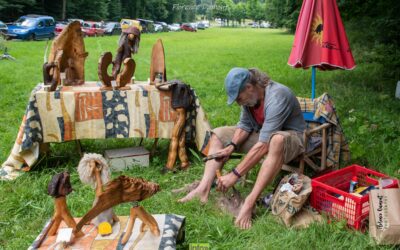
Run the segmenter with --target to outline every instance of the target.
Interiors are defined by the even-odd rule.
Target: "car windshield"
[[[106,26],[106,28],[113,28],[115,24],[113,23],[107,23]]]
[[[30,27],[34,26],[36,24],[36,20],[35,19],[27,18],[19,18],[15,23],[17,26]]]

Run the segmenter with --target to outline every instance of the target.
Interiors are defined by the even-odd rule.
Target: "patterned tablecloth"
[[[39,154],[39,147],[41,143],[61,142],[82,139],[129,138],[133,137],[150,138],[170,138],[177,112],[171,106],[171,91],[160,91],[153,86],[142,82],[129,85],[130,90],[100,91],[101,84],[96,82],[88,82],[81,86],[64,86],[53,92],[48,92],[43,89],[43,84],[37,85],[32,92],[29,101],[17,138],[10,155],[0,170],[1,179],[12,179],[19,175],[24,166],[31,166],[37,161]],[[197,97],[195,97],[195,107],[187,115],[186,128],[186,141],[194,142],[199,150],[205,152],[209,137],[210,126]]]

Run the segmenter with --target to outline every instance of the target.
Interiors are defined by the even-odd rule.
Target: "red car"
[[[104,36],[105,30],[103,27],[103,25],[99,22],[86,21],[82,23],[82,30],[85,36]]]
[[[181,29],[186,31],[197,32],[197,28],[191,24],[189,23],[184,23],[183,25],[182,23]]]
[[[54,32],[56,36],[59,35],[68,24],[67,22],[56,22],[55,30]]]

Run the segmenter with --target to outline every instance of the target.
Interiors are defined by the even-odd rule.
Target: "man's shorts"
[[[274,135],[279,134],[284,136],[284,163],[287,163],[294,159],[302,153],[304,152],[304,148],[303,144],[302,133],[292,130],[286,131],[279,131],[275,132],[271,135],[270,140]],[[232,140],[234,133],[236,129],[236,126],[226,126],[222,127],[218,127],[212,131],[222,143],[224,146]],[[242,145],[241,144],[236,152],[245,153],[249,152],[252,147],[258,142],[259,138],[259,133],[252,132],[247,139]]]

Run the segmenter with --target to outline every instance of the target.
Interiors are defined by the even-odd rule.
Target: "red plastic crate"
[[[390,178],[386,175],[366,168],[358,165],[352,165],[329,173],[313,179],[312,181],[311,205],[319,211],[325,211],[328,215],[338,219],[346,219],[348,225],[353,227],[356,229],[360,229],[364,227],[369,215],[369,195],[365,195],[361,197],[356,196],[348,192],[350,186],[350,182],[353,176],[357,176],[358,180],[358,186],[363,186],[378,185],[379,178]],[[398,187],[398,180],[394,180],[394,182],[386,187],[387,188]]]

